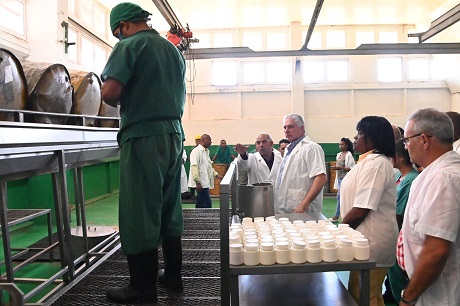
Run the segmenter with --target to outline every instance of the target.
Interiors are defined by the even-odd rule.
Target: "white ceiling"
[[[299,21],[305,26],[309,25],[314,8],[317,0],[167,0],[183,26],[187,23],[190,25],[191,30],[248,27],[286,26],[295,21]],[[415,24],[418,30],[423,31],[427,30],[431,22],[460,3],[456,0],[325,0],[316,25],[374,24]],[[154,27],[161,32],[170,28],[151,0],[131,0],[153,14],[152,21]],[[98,0],[109,9],[117,4],[128,0]]]

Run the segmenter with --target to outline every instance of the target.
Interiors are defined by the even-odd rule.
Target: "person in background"
[[[402,225],[407,202],[411,185],[414,180],[418,175],[418,171],[414,168],[412,163],[411,163],[409,154],[401,140],[395,142],[395,157],[393,160],[394,167],[400,169],[396,177],[396,196],[397,200],[396,205],[396,219],[398,226],[398,230],[401,230]],[[400,301],[400,293],[407,285],[408,280],[407,275],[396,263],[389,269],[387,276],[391,288],[392,296],[398,304]]]
[[[195,194],[196,186],[195,182],[193,179],[192,173],[190,170],[191,167],[189,167],[188,188],[189,187],[190,189],[191,200],[196,200]],[[200,144],[201,140],[201,134],[197,134],[194,140],[196,145],[194,146],[196,147]]]
[[[460,113],[451,111],[446,112],[446,113],[452,121],[454,129],[454,137],[453,150],[460,154]]]
[[[333,170],[336,170],[336,175],[334,185],[334,189],[337,189],[337,202],[335,215],[329,220],[334,221],[338,221],[340,214],[340,187],[343,179],[353,166],[355,166],[355,161],[353,155],[354,151],[352,142],[347,138],[341,138],[339,145],[340,152],[336,155],[336,166],[333,167]]]
[[[120,40],[114,47],[101,76],[102,82],[102,100],[111,105],[116,105],[119,101],[121,108],[121,125],[117,138],[120,148],[119,231],[122,251],[126,254],[130,278],[129,284],[123,287],[112,287],[107,290],[107,299],[114,303],[127,303],[140,300],[151,303],[157,302],[157,275],[159,284],[174,293],[183,291],[181,274],[182,264],[182,254],[181,237],[183,230],[183,221],[181,201],[180,171],[184,137],[181,121],[184,109],[185,97],[185,61],[178,49],[148,26],[147,21],[151,14],[136,4],[125,2],[117,5],[111,10],[110,17],[111,33]],[[165,262],[165,269],[158,271],[158,247],[161,243]]]
[[[195,137],[194,142],[195,140],[195,147],[199,145],[201,141],[201,134],[197,134]]]
[[[235,156],[232,151],[230,147],[227,146],[226,140],[222,139],[220,142],[220,145],[216,152],[216,153],[212,159],[212,161],[216,163],[217,164],[224,164],[228,165],[232,162],[231,161],[235,159]]]
[[[419,306],[438,305],[459,305],[460,297],[460,232],[460,156],[454,151],[452,147],[454,131],[452,122],[446,114],[431,108],[418,110],[409,116],[405,129],[403,141],[413,163],[416,163],[425,168],[412,184],[410,191],[402,227],[398,241],[398,263],[407,273],[410,280],[406,289],[401,292],[401,301],[399,305],[415,305]]]
[[[212,208],[212,203],[209,190],[214,188],[214,177],[221,179],[223,178],[212,168],[212,163],[209,156],[209,148],[212,143],[211,138],[208,134],[203,134],[201,137],[201,141],[199,145],[192,150],[190,156],[190,168],[191,174],[196,185],[196,189],[198,193],[197,197],[196,208]]]
[[[290,142],[286,139],[281,139],[279,142],[279,147],[278,151],[281,153],[281,157],[284,157],[285,151]]]
[[[273,150],[273,142],[271,138],[268,134],[261,134],[257,135],[255,144],[258,152],[248,154],[246,150],[250,147],[238,143],[234,146],[234,150],[239,154],[237,161],[238,169],[248,172],[248,184],[251,185],[264,182],[270,182],[274,185],[282,159],[281,154],[275,154]]]
[[[311,140],[305,133],[305,124],[303,119],[300,115],[294,114],[290,114],[283,117],[283,127],[286,138],[290,143],[286,153],[280,166],[274,190],[275,200],[275,213],[289,213],[322,212],[323,191],[323,187],[327,180],[325,162],[325,155],[321,146]]]
[[[354,138],[354,149],[361,154],[358,163],[348,173],[342,181],[340,192],[342,223],[348,224],[352,228],[360,232],[369,240],[370,252],[370,260],[376,261],[376,268],[370,271],[370,305],[384,306],[382,294],[382,286],[389,267],[395,263],[395,248],[398,232],[395,215],[396,193],[395,177],[391,160],[395,154],[395,142],[392,127],[386,118],[375,116],[369,116],[361,119],[358,123],[356,128],[358,133]],[[348,290],[357,303],[359,300],[360,277],[358,271],[351,271],[348,286]]]
[[[187,155],[185,150],[184,148],[182,157],[181,174],[181,193],[184,193],[188,191],[188,184],[186,171],[184,165],[187,159]]]

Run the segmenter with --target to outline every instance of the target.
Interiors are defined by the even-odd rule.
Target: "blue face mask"
[[[120,41],[126,38],[122,33],[122,27],[123,27],[121,23],[120,23],[118,35],[118,38]]]

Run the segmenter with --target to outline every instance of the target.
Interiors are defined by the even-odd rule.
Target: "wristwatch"
[[[404,294],[405,290],[404,288],[401,292],[401,301],[405,303],[406,304],[411,305],[415,305],[417,303],[417,299],[413,300],[414,301],[409,301],[404,298]]]

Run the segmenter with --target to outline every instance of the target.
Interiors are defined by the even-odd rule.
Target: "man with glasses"
[[[453,126],[451,121],[445,113],[432,109],[422,109],[409,116],[402,141],[409,153],[412,162],[424,166],[424,170],[413,183],[410,192],[403,224],[398,241],[397,255],[399,265],[407,271],[410,280],[406,289],[401,292],[401,305],[457,305],[460,300],[460,237],[459,233],[460,219],[460,156],[452,150],[453,134]]]
[[[181,275],[182,261],[181,237],[183,229],[183,220],[181,203],[180,170],[182,160],[184,135],[181,123],[185,100],[185,60],[177,48],[148,26],[149,13],[136,4],[124,2],[119,4],[112,9],[110,16],[111,33],[120,40],[115,46],[101,75],[103,100],[111,105],[121,104],[121,127],[117,136],[120,150],[119,232],[122,250],[127,257],[130,279],[129,284],[122,287],[112,287],[107,290],[107,297],[110,302],[121,303],[140,301],[151,303],[157,302],[157,293],[156,289],[157,275],[159,283],[169,291],[178,292],[183,291]],[[158,271],[158,247],[162,243],[165,270]]]

